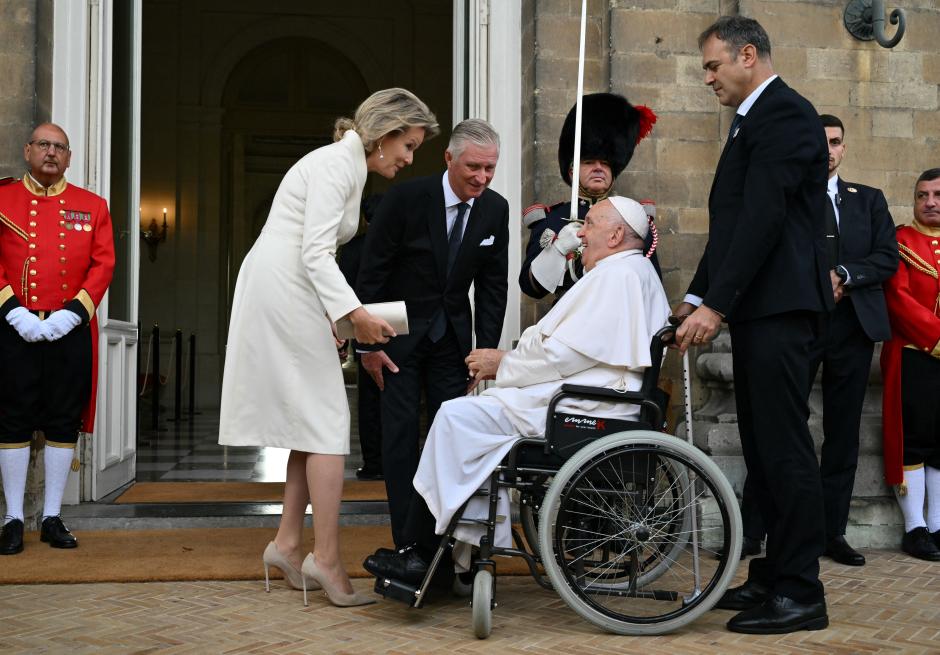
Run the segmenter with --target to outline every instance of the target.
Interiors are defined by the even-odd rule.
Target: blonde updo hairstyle
[[[413,127],[424,128],[426,140],[437,135],[440,130],[435,116],[423,101],[405,88],[391,88],[375,92],[360,104],[355,113],[354,118],[340,117],[335,121],[333,139],[338,142],[348,130],[353,130],[358,133],[363,143],[366,153],[371,153],[384,136],[393,133],[402,133]]]

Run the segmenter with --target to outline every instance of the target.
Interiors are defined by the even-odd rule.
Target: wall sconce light
[[[147,230],[141,232],[141,236],[148,248],[148,255],[151,262],[155,262],[156,258],[158,245],[166,241],[168,228],[167,225],[167,209],[163,207],[163,216],[162,225],[158,225],[156,218],[152,218]]]
[[[892,11],[889,17],[890,23],[898,26],[893,38],[888,39],[885,33],[885,0],[850,0],[844,12],[843,21],[848,32],[856,39],[865,41],[876,40],[883,48],[892,48],[897,45],[905,33],[906,25],[906,16],[903,9],[897,8]]]

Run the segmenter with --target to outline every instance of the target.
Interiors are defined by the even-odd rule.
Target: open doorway
[[[217,445],[218,408],[230,303],[240,263],[262,228],[276,188],[286,170],[309,150],[330,142],[334,118],[351,114],[358,102],[375,90],[392,86],[408,87],[428,103],[446,129],[452,116],[454,19],[451,2],[358,0],[342,3],[279,2],[266,5],[248,0],[142,0],[140,219],[145,231],[152,221],[156,231],[151,243],[142,243],[139,271],[140,377],[148,382],[140,401],[137,465],[137,481],[227,480],[276,481],[285,469],[276,452],[225,451]],[[448,133],[423,146],[414,165],[395,181],[441,171]],[[365,193],[383,191],[388,182],[370,178]],[[180,381],[180,422],[173,421],[177,411],[177,377]],[[153,413],[153,385],[157,385],[157,413]],[[160,326],[160,338],[153,338],[153,325]],[[354,453],[347,466],[359,466]]]

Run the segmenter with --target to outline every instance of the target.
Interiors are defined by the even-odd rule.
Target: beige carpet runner
[[[39,541],[39,532],[27,532],[24,552],[3,558],[0,562],[0,584],[179,581],[188,580],[264,580],[261,553],[275,534],[274,528],[215,528],[202,529],[75,531],[80,547],[70,550],[54,549]],[[392,547],[389,526],[348,526],[341,529],[343,559],[350,577],[370,577],[361,567],[362,561],[378,547]],[[501,574],[527,573],[523,560],[516,558],[499,558],[497,572]],[[313,530],[305,530],[305,540],[312,548]],[[272,576],[280,577],[279,573],[272,569]]]
[[[276,482],[137,482],[113,502],[120,504],[194,503],[212,503],[281,502],[284,491],[284,483]],[[384,481],[371,481],[345,480],[342,501],[387,501],[385,485]]]

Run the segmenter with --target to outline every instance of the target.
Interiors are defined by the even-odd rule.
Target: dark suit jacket
[[[799,310],[820,312],[833,307],[825,247],[825,208],[828,174],[828,148],[824,130],[813,106],[777,77],[762,93],[741,122],[737,135],[726,144],[717,167],[709,199],[710,226],[707,246],[688,291],[704,299],[704,304],[724,315],[729,324]]]
[[[385,195],[368,228],[357,285],[358,296],[363,303],[406,300],[410,334],[394,338],[387,344],[372,349],[383,348],[395,362],[408,355],[425,334],[434,315],[442,306],[457,336],[462,352],[468,354],[472,345],[471,330],[475,328],[477,347],[488,348],[497,347],[501,335],[507,299],[508,202],[496,192],[488,190],[475,200],[469,215],[454,267],[448,278],[446,271],[448,252],[443,188],[440,174],[406,182],[392,188]],[[468,291],[472,282],[475,290],[475,326],[472,320]]]
[[[838,183],[839,203],[839,263],[849,272],[851,281],[846,290],[861,326],[867,336],[874,342],[891,339],[890,326],[882,284],[894,274],[898,266],[899,256],[894,222],[889,212],[886,200],[881,190],[863,185],[847,182],[839,178]]]

